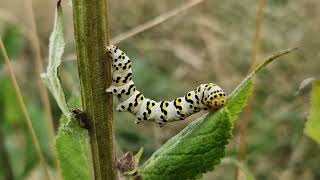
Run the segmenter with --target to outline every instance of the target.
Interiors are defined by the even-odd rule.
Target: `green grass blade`
[[[312,84],[311,104],[311,110],[309,115],[308,120],[305,125],[304,133],[309,137],[315,141],[320,144],[320,80],[314,80]]]

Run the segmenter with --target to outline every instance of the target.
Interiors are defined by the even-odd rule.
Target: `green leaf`
[[[229,113],[227,109],[223,108],[216,113],[209,115],[205,118],[199,119],[193,122],[154,153],[142,167],[140,172],[142,175],[143,179],[191,179],[200,174],[210,170],[213,170],[214,166],[218,164],[225,153],[225,145],[227,145],[231,136],[231,128],[232,126]]]
[[[140,168],[140,173],[144,179],[192,179],[199,178],[204,173],[208,171],[213,170],[215,165],[219,164],[221,160],[224,156],[226,147],[231,137],[232,124],[238,115],[246,105],[248,98],[252,91],[254,77],[259,72],[276,58],[289,53],[297,48],[279,52],[270,57],[243,80],[234,91],[229,95],[227,105],[216,112],[211,112],[204,118],[197,119],[183,130],[159,148]]]
[[[76,179],[87,180],[91,179],[91,166],[90,161],[88,156],[89,154],[88,150],[89,148],[88,139],[88,135],[86,129],[80,128],[75,118],[70,121],[64,116],[61,118],[61,122],[56,140],[56,147],[57,155],[59,160],[62,173],[64,180],[72,180]]]
[[[141,157],[143,153],[143,149],[144,151],[143,147],[141,147],[138,152],[134,157],[137,168],[140,161]]]
[[[235,121],[237,118],[238,113],[240,113],[245,106],[246,106],[248,97],[250,96],[252,92],[253,82],[255,75],[255,73],[251,73],[242,81],[230,95],[227,100],[227,102],[226,106],[230,112],[233,112],[229,115],[231,116],[231,121]]]
[[[47,86],[54,97],[63,113],[63,115],[60,121],[60,125],[56,141],[56,146],[57,156],[59,160],[63,178],[65,180],[82,179],[84,180],[91,179],[91,164],[88,156],[89,152],[88,135],[87,130],[80,127],[70,111],[65,96],[58,74],[58,70],[61,63],[61,59],[65,46],[63,34],[63,17],[62,10],[59,0],[55,17],[55,22],[53,31],[50,37],[49,50],[49,61],[47,69],[47,72],[41,75]],[[71,98],[71,105],[79,106],[79,97],[75,95]]]
[[[68,180],[79,179],[88,180],[92,177],[91,173],[92,166],[89,157],[89,146],[88,131],[80,127],[76,119],[73,118],[69,119],[62,115],[58,132],[56,139],[56,146],[57,156],[59,160],[63,178],[64,180]],[[75,93],[70,99],[69,104],[73,107],[78,107],[80,103],[79,93]]]
[[[65,44],[64,40],[63,27],[63,16],[62,9],[60,5],[60,3],[58,3],[55,16],[55,21],[53,31],[50,37],[49,50],[49,62],[47,68],[47,72],[42,74],[41,75],[41,76],[52,94],[54,97],[58,105],[63,113],[67,118],[71,118],[71,113],[66,102],[65,95],[58,76],[58,69],[61,63],[61,58],[64,51]]]
[[[310,114],[308,118],[308,120],[305,125],[304,133],[315,141],[320,144],[320,80],[314,80],[312,84],[311,104],[311,109]]]

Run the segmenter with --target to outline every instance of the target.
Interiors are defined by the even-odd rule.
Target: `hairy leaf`
[[[199,119],[191,124],[154,153],[150,159],[142,166],[141,171],[143,179],[191,179],[199,175],[199,174],[213,169],[214,165],[218,164],[223,156],[224,158],[225,146],[228,142],[231,136],[231,129],[232,125],[230,119],[229,113],[227,109],[223,108],[214,115],[210,115],[205,118]]]
[[[276,58],[289,53],[296,49],[289,49],[275,54],[269,58],[244,79],[230,95],[226,106],[218,111],[209,113],[205,118],[198,119],[192,123],[162,146],[148,159],[140,169],[140,173],[144,179],[193,179],[198,178],[204,173],[210,170],[213,170],[215,165],[219,164],[225,153],[226,146],[231,138],[232,123],[236,119],[237,115],[246,105],[248,98],[252,91],[254,77],[259,72]]]
[[[91,171],[91,165],[89,157],[89,146],[88,133],[86,129],[80,127],[76,119],[75,120],[72,116],[69,120],[64,114],[60,120],[60,124],[58,134],[56,138],[56,147],[57,155],[59,160],[62,173],[64,180],[71,180],[75,179],[88,180],[92,178]],[[79,98],[79,94],[75,93],[70,99],[69,103],[72,107],[76,107],[80,105]]]
[[[63,27],[63,16],[62,9],[60,5],[60,3],[58,3],[56,12],[55,17],[55,21],[53,31],[50,37],[49,48],[49,60],[47,68],[47,72],[42,74],[41,75],[47,86],[54,97],[58,105],[63,113],[67,118],[71,118],[71,113],[66,102],[65,95],[58,76],[58,69],[61,63],[61,58],[64,51],[65,44],[64,40]]]
[[[61,119],[61,123],[57,137],[56,142],[56,148],[58,157],[60,164],[61,169],[64,180],[71,180],[76,179],[87,180],[91,179],[91,166],[90,161],[88,156],[89,154],[88,150],[89,148],[87,130],[80,128],[76,120],[72,119],[70,122],[64,115]]]
[[[312,84],[311,104],[311,110],[309,115],[308,120],[305,125],[304,133],[315,141],[320,144],[320,80],[314,80]]]
[[[56,146],[57,156],[59,160],[63,178],[65,180],[80,179],[87,180],[91,179],[91,165],[88,157],[89,153],[88,137],[87,130],[80,128],[69,109],[61,83],[58,74],[58,70],[61,63],[61,59],[65,46],[63,34],[63,18],[62,9],[59,2],[58,2],[53,32],[50,37],[49,52],[49,61],[47,69],[47,72],[42,74],[42,77],[63,113],[63,115],[60,121],[60,125],[56,141]],[[70,105],[79,106],[79,98],[75,94],[71,99]]]
[[[233,112],[229,115],[231,116],[231,121],[235,121],[237,118],[238,112],[239,114],[246,105],[247,101],[247,100],[250,95],[252,92],[253,82],[255,75],[256,74],[252,73],[246,77],[236,88],[230,95],[227,100],[227,102],[226,106],[230,112]]]

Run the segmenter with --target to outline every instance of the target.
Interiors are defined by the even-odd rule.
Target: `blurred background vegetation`
[[[257,60],[261,60],[277,50],[300,46],[299,52],[284,57],[259,75],[256,86],[256,93],[252,108],[252,117],[248,130],[246,163],[249,169],[257,179],[320,179],[320,164],[319,145],[303,135],[304,124],[309,110],[309,95],[296,96],[296,92],[301,81],[309,77],[320,77],[319,49],[320,45],[320,0],[266,0],[261,35],[261,49]],[[214,82],[220,85],[226,92],[230,92],[239,83],[249,70],[252,49],[254,45],[255,23],[258,0],[230,0],[226,1],[206,0],[204,2],[173,18],[144,32],[125,40],[118,44],[133,60],[134,79],[137,85],[145,95],[157,100],[170,99],[182,95],[202,83]],[[31,44],[35,39],[30,36],[32,29],[26,1],[16,0],[0,0],[0,33],[6,47],[23,93],[30,116],[42,149],[52,168],[54,163],[51,152],[50,135],[37,81],[38,75],[35,70],[35,50]],[[41,179],[41,170],[29,135],[24,124],[15,94],[1,56],[0,58],[0,179],[4,179],[11,170],[15,179]],[[201,114],[196,114],[184,121],[169,124],[161,130],[152,123],[133,124],[134,116],[128,113],[115,113],[118,156],[127,151],[137,152],[142,145],[145,149],[143,159],[147,158],[162,144]],[[111,38],[184,4],[185,0],[164,1],[136,0],[109,0],[109,18]],[[63,1],[66,48],[60,73],[68,98],[72,94],[79,93],[79,83],[75,58],[75,49],[71,6],[69,1]],[[53,26],[55,1],[33,0],[33,9],[43,62],[46,66],[48,51],[48,40]],[[235,166],[222,163],[215,171],[205,174],[204,179],[234,179]],[[234,137],[227,150],[227,157],[236,157],[239,140],[239,129],[237,124],[234,130]],[[55,129],[59,126],[60,111],[52,97],[50,97]],[[241,117],[238,123],[242,122]]]

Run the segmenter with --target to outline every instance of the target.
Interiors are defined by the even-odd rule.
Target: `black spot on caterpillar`
[[[187,117],[201,110],[217,111],[219,109],[225,104],[226,95],[220,87],[212,83],[206,84],[202,84],[194,90],[189,92],[183,97],[179,97],[171,101],[165,101],[157,102],[148,98],[145,98],[143,94],[137,90],[132,78],[131,61],[129,57],[125,55],[125,53],[113,45],[107,46],[107,51],[112,59],[112,76],[113,81],[111,86],[106,91],[111,93],[119,98],[120,103],[115,110],[120,111],[129,111],[137,117],[136,122],[137,123],[144,121],[154,121],[162,127],[168,122],[183,120]]]

